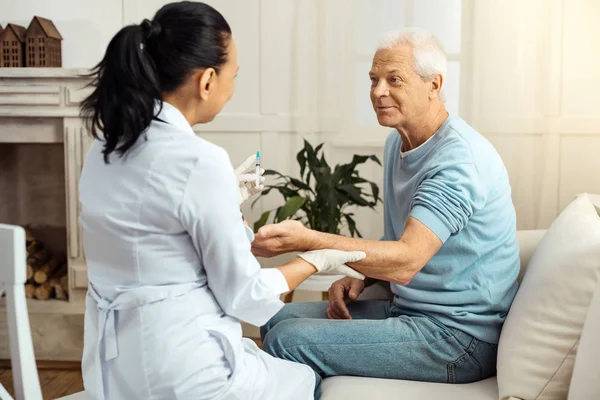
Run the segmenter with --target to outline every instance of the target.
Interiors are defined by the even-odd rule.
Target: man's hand
[[[359,295],[365,290],[365,284],[363,280],[347,277],[345,277],[333,283],[329,289],[329,306],[326,312],[329,319],[352,319],[346,304],[357,299]]]
[[[270,257],[289,252],[296,251],[306,251],[311,250],[310,234],[311,230],[306,228],[303,224],[297,221],[287,220],[277,224],[265,225],[259,229],[252,244],[252,252],[255,256],[266,257]]]

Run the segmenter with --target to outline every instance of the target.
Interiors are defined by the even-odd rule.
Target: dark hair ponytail
[[[186,1],[164,5],[155,15],[153,21],[145,20],[139,25],[132,25],[122,28],[109,43],[104,57],[91,73],[93,93],[81,103],[81,115],[87,121],[90,132],[97,139],[101,137],[104,141],[103,153],[105,162],[108,163],[110,154],[115,152],[120,156],[124,155],[147,129],[155,115],[156,101],[161,101],[162,93],[174,92],[196,69],[213,67],[217,72],[227,60],[227,46],[231,33],[231,29],[221,14],[213,8],[203,3]]]

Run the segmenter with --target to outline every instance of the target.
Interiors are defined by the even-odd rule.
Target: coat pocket
[[[225,358],[229,364],[233,375],[236,371],[236,359],[235,350],[228,338],[222,332],[215,330],[211,329],[207,329],[207,332],[218,341],[224,353]]]

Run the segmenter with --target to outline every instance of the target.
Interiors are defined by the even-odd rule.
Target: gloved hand
[[[364,275],[345,265],[348,262],[355,262],[363,259],[367,256],[364,252],[358,251],[347,252],[337,250],[326,249],[322,250],[315,250],[306,252],[299,254],[299,257],[313,265],[314,265],[320,274],[329,275],[344,275],[362,280],[366,279]]]
[[[256,186],[255,155],[252,155],[234,170],[237,178],[240,194],[239,203],[240,205],[254,195],[261,192],[264,187],[263,183],[265,179],[262,175],[264,173],[264,169],[260,168],[260,184],[258,188]]]

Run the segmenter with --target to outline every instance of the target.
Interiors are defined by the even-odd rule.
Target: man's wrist
[[[306,228],[304,246],[305,247],[304,251],[318,250],[322,249],[322,238],[321,240],[322,233],[318,231],[308,228]]]

